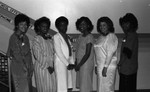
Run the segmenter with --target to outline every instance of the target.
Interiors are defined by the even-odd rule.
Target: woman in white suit
[[[55,57],[55,70],[56,74],[57,86],[57,92],[67,92],[68,87],[69,88],[72,88],[72,80],[71,71],[74,67],[74,62],[73,55],[71,47],[71,43],[67,34],[65,33],[67,32],[68,20],[66,17],[62,16],[58,18],[57,17],[55,24],[56,28],[58,29],[58,33],[54,35],[54,41]]]

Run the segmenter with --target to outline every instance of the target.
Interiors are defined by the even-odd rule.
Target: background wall
[[[79,17],[84,16],[85,16],[89,17],[92,21],[94,25],[96,25],[97,19],[102,16],[106,16],[110,17],[113,21],[115,26],[116,32],[117,33],[122,33],[121,29],[120,28],[119,23],[118,21],[120,17],[124,15],[128,12],[131,12],[135,14],[135,16],[137,16],[139,23],[139,33],[150,33],[149,28],[150,30],[150,17],[149,19],[150,13],[150,0],[0,0],[1,1],[12,7],[17,10],[22,12],[30,16],[31,18],[36,19],[42,16],[46,16],[50,18],[52,22],[52,29],[56,29],[54,25],[55,19],[61,15],[62,15],[66,16],[69,20],[70,24],[68,33],[78,33],[75,28],[75,22]],[[94,29],[93,33],[96,33],[95,26]]]
[[[75,28],[75,23],[76,19],[84,15],[85,16],[89,17],[92,21],[95,27],[97,19],[102,16],[109,16],[113,21],[115,26],[116,32],[118,35],[119,39],[119,43],[121,43],[122,35],[120,35],[122,32],[118,22],[119,18],[125,14],[125,13],[130,12],[134,13],[137,17],[139,22],[139,31],[138,29],[139,35],[139,43],[140,41],[139,48],[139,67],[137,83],[137,88],[140,89],[150,89],[150,79],[149,81],[150,75],[150,71],[149,73],[150,67],[150,55],[150,31],[149,33],[150,27],[150,17],[149,19],[150,13],[150,1],[148,0],[97,0],[0,0],[1,1],[6,4],[26,14],[31,17],[31,18],[36,19],[42,16],[46,16],[50,18],[52,23],[52,29],[56,30],[55,26],[54,25],[55,19],[61,15],[62,15],[66,16],[69,20],[70,24],[69,25],[69,29],[68,33],[74,34],[78,33]],[[13,31],[9,28],[3,25],[6,25],[12,28],[13,30],[13,26],[0,19],[0,50],[2,50],[6,52],[8,44],[8,40]],[[116,85],[116,90],[118,89],[119,77],[117,72]],[[96,76],[94,73],[94,82],[93,87],[95,91],[96,89]],[[94,29],[93,33],[97,33],[95,29]],[[32,39],[31,35],[27,35]],[[118,53],[119,51],[120,52],[120,46],[119,44],[119,48]],[[74,78],[74,86],[75,84],[75,76]],[[119,58],[120,53],[119,53],[117,58]],[[75,75],[75,71],[73,74]],[[74,90],[78,90],[76,89],[74,88]]]

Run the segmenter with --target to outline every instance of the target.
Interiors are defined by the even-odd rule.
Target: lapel
[[[63,45],[67,47],[69,53],[69,48],[65,40],[59,32],[58,34],[60,39]],[[72,45],[70,40],[68,39],[69,44],[71,49],[71,54],[72,52]]]
[[[66,45],[68,44],[66,42],[60,33],[58,33],[59,37],[60,38],[62,43]]]
[[[61,38],[62,43],[67,45],[67,48],[68,46],[66,42],[60,33],[58,33],[60,40]],[[68,38],[69,45],[72,46],[70,40]]]

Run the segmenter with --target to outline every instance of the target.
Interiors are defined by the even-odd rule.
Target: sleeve
[[[87,39],[87,44],[90,43],[92,43],[93,45],[94,41],[94,37],[91,35],[89,35]]]
[[[50,47],[48,48],[50,48],[50,52],[49,59],[48,66],[53,67],[54,67],[54,44],[53,40],[50,40],[49,43]]]
[[[97,67],[96,56],[96,55],[94,55],[94,63],[95,67]],[[94,54],[97,54],[95,52],[94,52]]]
[[[63,63],[67,66],[69,65],[68,61],[65,57],[62,51],[61,46],[61,41],[57,35],[55,36],[54,37],[54,49],[56,54]]]
[[[35,60],[33,56],[33,48],[32,50],[33,45],[31,44],[33,44],[33,40],[30,40],[29,43],[30,43],[30,47],[32,59],[33,65],[35,62]]]
[[[32,71],[33,67],[32,56],[31,52],[29,39],[27,37],[27,45],[28,51],[26,57],[27,57],[27,61],[29,69],[31,69]]]
[[[33,53],[33,56],[35,60],[35,63],[37,61],[40,65],[40,66],[43,70],[46,66],[46,62],[42,59],[44,58],[44,54],[42,50],[42,48],[40,44],[41,44],[38,38],[36,38],[33,40],[33,44],[31,45],[33,45],[32,49]]]
[[[111,61],[113,56],[116,52],[118,47],[118,38],[114,35],[110,35],[106,43],[106,56],[105,65],[103,66],[108,67]]]
[[[126,47],[123,48],[123,53],[128,57],[126,58],[130,59],[132,55],[132,53],[131,49],[130,49]]]
[[[26,47],[27,49],[25,50],[27,50],[25,54],[25,55],[29,56],[28,55],[31,57],[32,57],[31,54],[30,43],[28,37],[26,35],[26,42],[27,46]]]

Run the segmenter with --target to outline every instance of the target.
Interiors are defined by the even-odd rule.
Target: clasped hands
[[[69,64],[67,67],[68,70],[71,70],[75,68],[75,65],[73,64]],[[52,74],[54,71],[54,67],[50,67],[50,66],[47,68],[50,74]]]
[[[75,68],[75,64],[69,64],[67,67],[68,70],[73,70]]]
[[[67,67],[68,70],[72,70],[75,69],[75,71],[79,71],[80,70],[80,66],[75,64],[69,64]]]
[[[80,70],[80,66],[75,64],[69,64],[67,67],[68,70],[72,70],[75,69],[75,71],[79,71]]]

